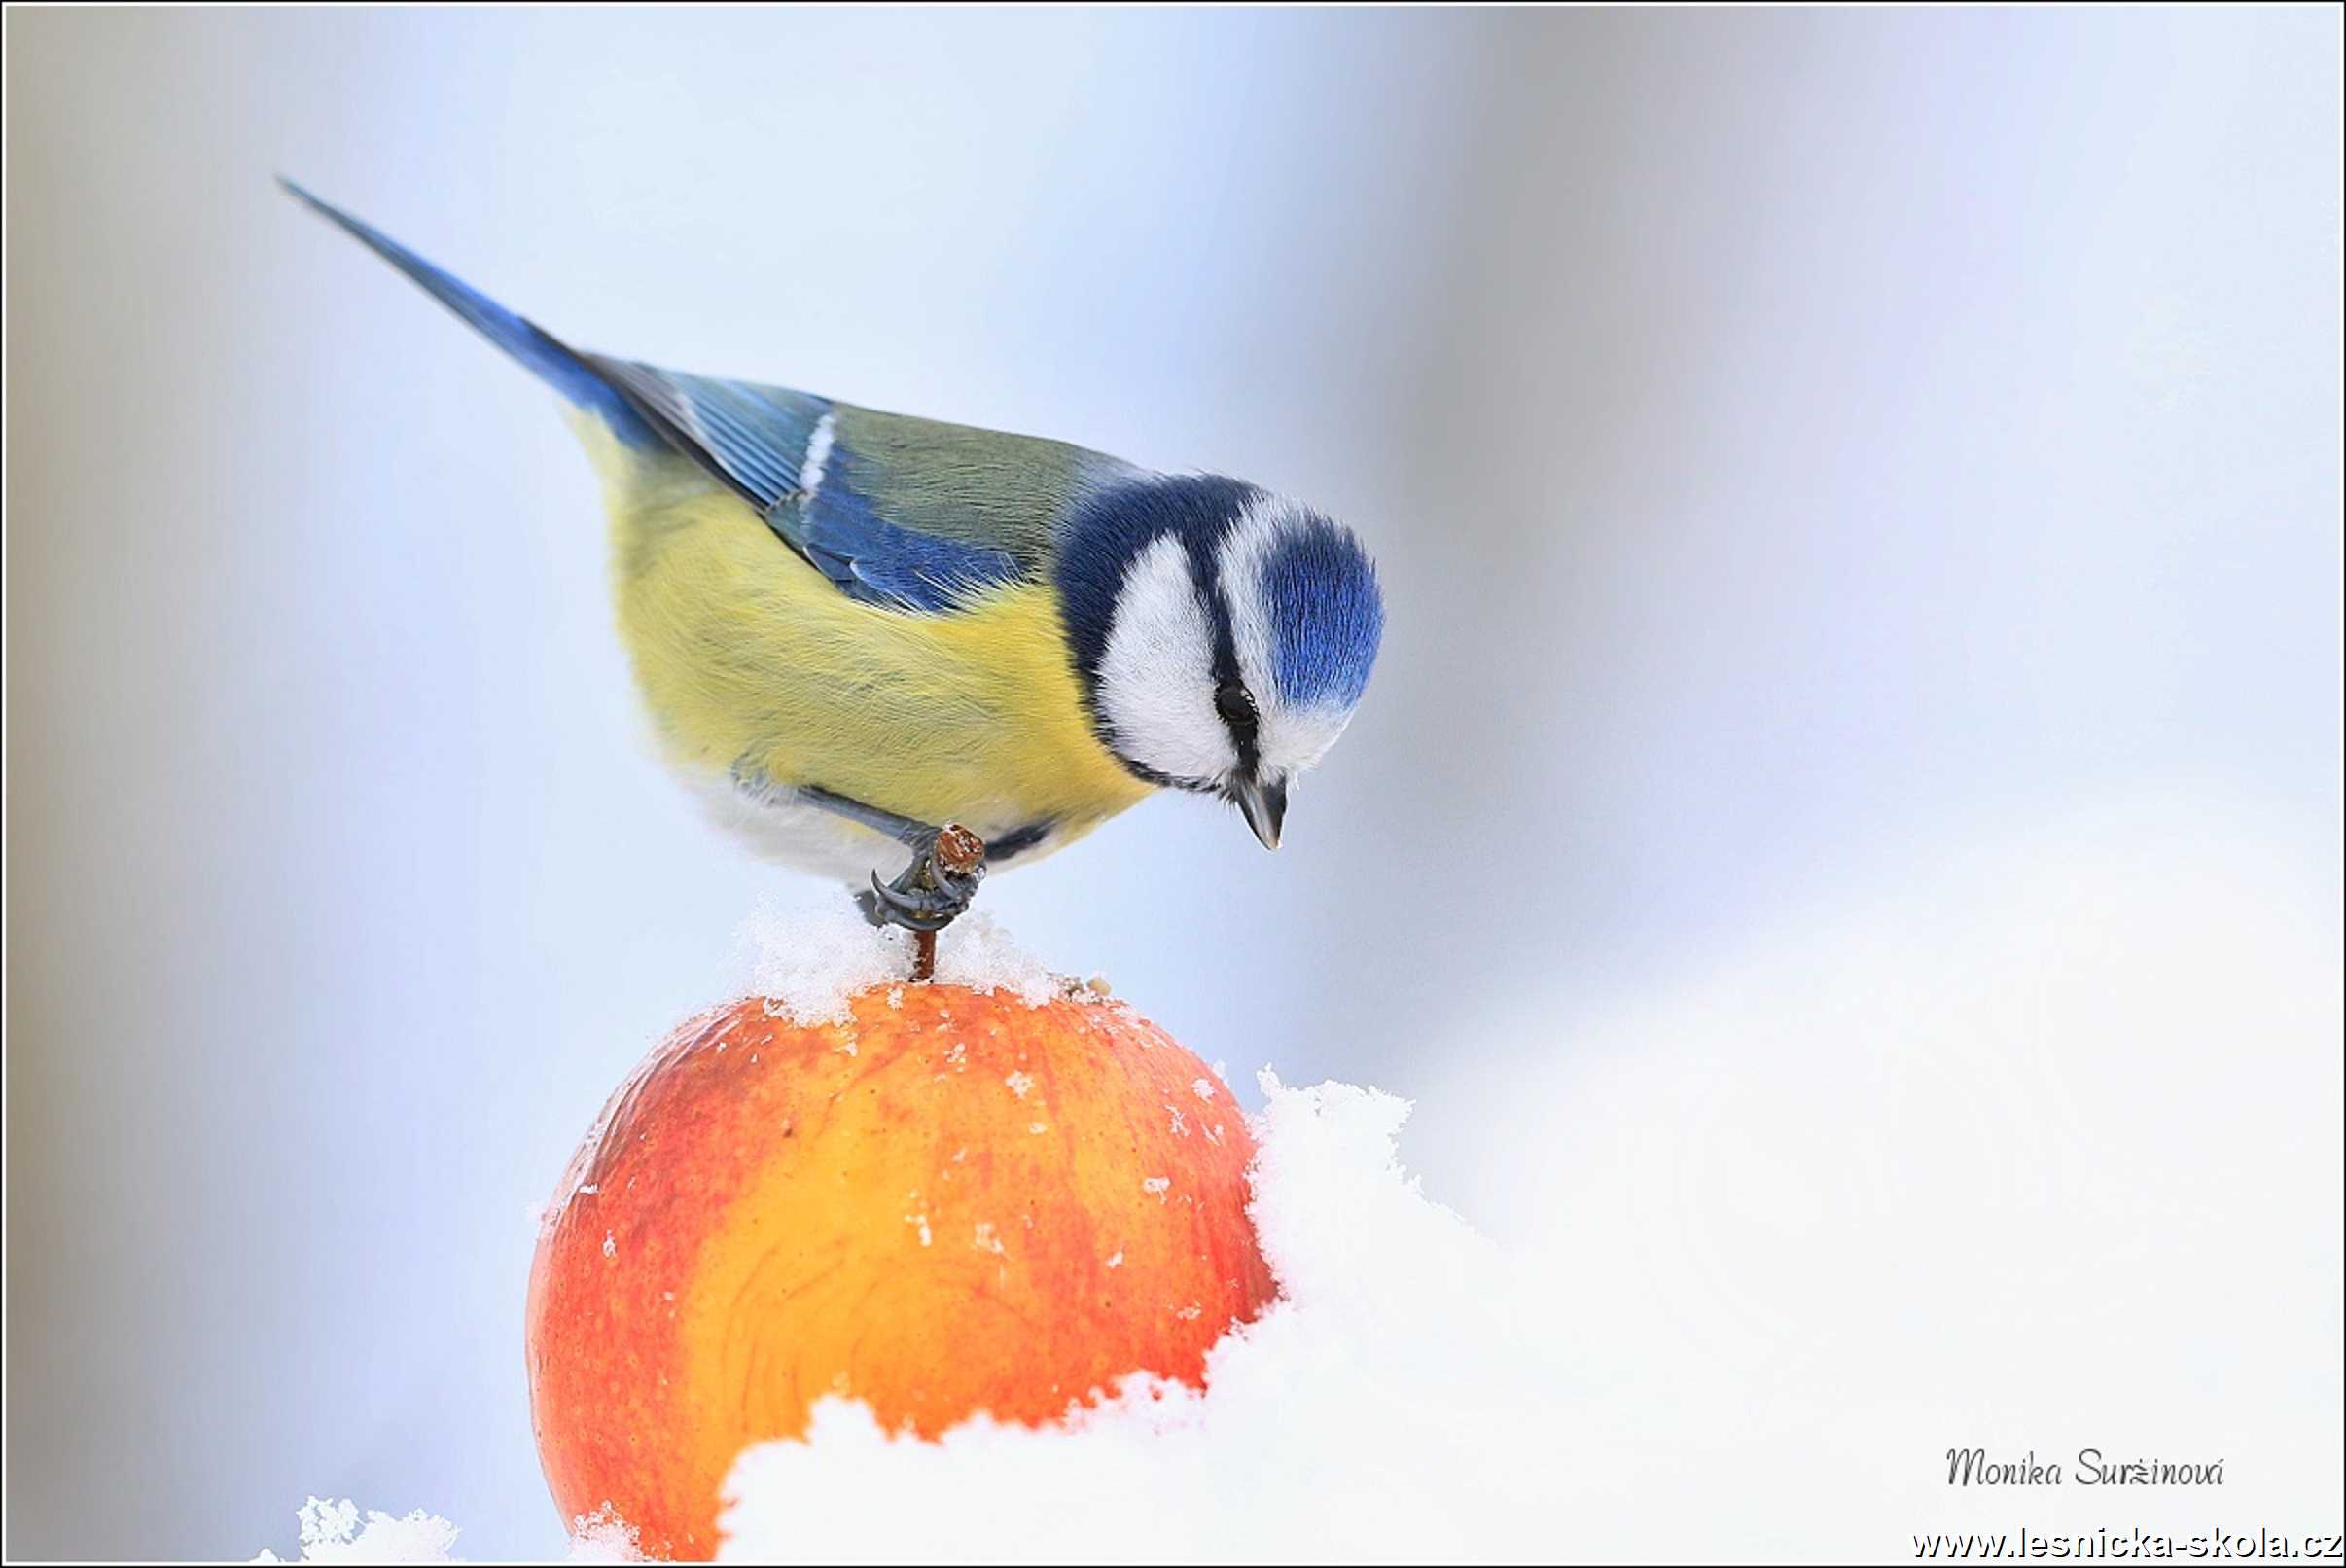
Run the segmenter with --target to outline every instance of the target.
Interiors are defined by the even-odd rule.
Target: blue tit
[[[1060,442],[887,413],[787,388],[694,375],[574,349],[370,227],[287,181],[291,194],[363,242],[561,394],[605,488],[619,624],[665,758],[725,822],[780,862],[849,879],[874,918],[931,931],[964,910],[984,870],[1038,860],[1162,787],[1232,802],[1264,846],[1277,847],[1292,785],[1342,732],[1364,694],[1379,645],[1384,611],[1373,563],[1353,534],[1314,510],[1229,477],[1164,474]]]

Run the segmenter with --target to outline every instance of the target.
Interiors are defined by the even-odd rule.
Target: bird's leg
[[[911,863],[896,878],[883,884],[874,873],[870,890],[857,893],[857,902],[872,924],[896,924],[928,938],[967,910],[985,873],[984,842],[973,831],[954,823],[931,826],[814,786],[798,791],[808,802],[895,838],[912,850]]]
[[[866,911],[879,921],[900,925],[925,936],[936,933],[967,910],[985,873],[985,847],[976,834],[956,823],[926,830],[912,844],[914,856],[905,872],[884,885],[874,872],[871,878],[872,907]]]

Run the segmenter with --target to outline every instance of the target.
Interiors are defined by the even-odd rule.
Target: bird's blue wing
[[[1065,444],[878,412],[795,390],[671,372],[635,362],[588,355],[589,363],[673,444],[750,503],[773,531],[843,592],[860,601],[926,614],[947,611],[997,586],[1033,579],[1048,559],[1052,534],[1080,495],[1100,480],[1130,471],[1118,461]]]
[[[817,427],[831,409],[827,399],[787,389],[679,373],[601,355],[587,355],[589,364],[679,447],[762,511],[768,509],[797,489],[802,461]]]

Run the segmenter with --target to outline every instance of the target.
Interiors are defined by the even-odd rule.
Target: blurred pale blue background
[[[2050,816],[2134,780],[2191,780],[2248,801],[2333,892],[2339,858],[2339,16],[2334,10],[2020,15],[769,12],[21,12],[7,15],[8,1551],[30,1556],[250,1555],[311,1491],[448,1514],[474,1555],[551,1550],[560,1537],[534,1469],[518,1340],[528,1222],[606,1091],[659,1032],[735,980],[734,926],[784,875],[742,861],[649,760],[609,620],[590,478],[542,389],[268,184],[284,169],[584,344],[1257,478],[1346,516],[1382,554],[1393,613],[1383,670],[1355,731],[1302,793],[1275,861],[1223,812],[1156,801],[986,901],[1060,968],[1101,972],[1207,1058],[1380,1083],[1441,1110],[1446,1084],[1504,1068],[1447,1031],[1459,995],[1602,994],[1679,970],[1822,884],[1885,865],[1948,823]],[[1438,1195],[1475,1177],[1431,1160]]]

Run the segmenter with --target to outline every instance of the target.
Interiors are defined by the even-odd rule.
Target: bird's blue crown
[[[1283,695],[1297,705],[1352,709],[1364,695],[1381,641],[1384,606],[1373,563],[1352,533],[1317,513],[1303,512],[1283,530],[1263,565],[1262,583],[1276,637],[1278,682]]]

